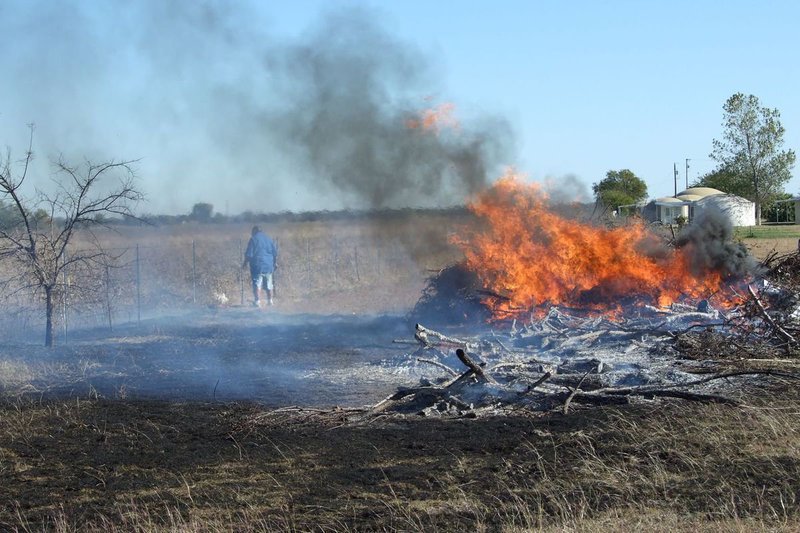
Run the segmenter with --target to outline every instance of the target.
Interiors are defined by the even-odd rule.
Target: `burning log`
[[[726,316],[703,301],[700,306],[676,303],[666,306],[656,299],[651,307],[634,300],[627,315],[612,317],[583,309],[571,310],[568,303],[550,307],[542,318],[542,306],[531,311],[530,319],[518,315],[508,322],[496,322],[490,330],[483,328],[483,337],[450,336],[417,323],[414,330],[414,342],[419,346],[413,357],[424,352],[436,356],[418,357],[416,361],[438,367],[451,376],[433,386],[425,379],[420,379],[421,387],[403,390],[379,404],[380,411],[395,405],[400,409],[422,407],[422,413],[474,416],[508,405],[538,409],[556,409],[568,414],[574,404],[614,405],[628,403],[634,397],[667,398],[738,405],[739,401],[718,387],[711,391],[696,388],[712,381],[743,375],[778,375],[775,371],[719,374],[721,368],[709,366],[708,361],[728,347],[739,357],[728,360],[734,368],[746,358],[758,357],[759,350],[736,352],[736,341],[746,344],[761,340],[772,348],[797,346],[798,331],[781,323],[772,309],[770,316],[752,288],[747,287],[754,303],[746,307],[732,307]],[[691,353],[690,358],[700,362],[709,377],[692,381],[698,367],[685,358],[675,358],[678,353]],[[456,356],[466,369],[458,374]]]

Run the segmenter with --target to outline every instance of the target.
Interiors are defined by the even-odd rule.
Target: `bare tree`
[[[106,216],[133,217],[132,207],[144,197],[135,187],[134,161],[110,161],[97,164],[87,161],[77,166],[70,165],[62,158],[55,162],[54,192],[47,193],[38,189],[30,200],[22,196],[22,190],[33,161],[33,126],[24,159],[14,164],[8,149],[4,159],[0,159],[0,200],[4,208],[4,215],[0,224],[0,258],[10,262],[10,277],[4,281],[21,290],[33,290],[43,297],[46,317],[45,346],[52,347],[54,339],[54,311],[64,295],[63,275],[69,267],[105,261],[107,254],[92,232],[92,228],[102,224]],[[89,236],[86,249],[68,254],[68,246],[79,230]]]

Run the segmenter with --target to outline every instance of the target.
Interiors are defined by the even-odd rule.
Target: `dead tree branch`
[[[568,414],[569,406],[572,400],[580,388],[587,376],[588,376],[589,372],[586,372],[568,396],[565,401],[563,409],[563,412],[565,415]]]
[[[446,371],[450,374],[454,376],[458,376],[459,375],[457,371],[444,364],[434,360],[422,358],[417,357],[417,361],[420,362],[430,364],[440,368]]]
[[[497,383],[492,377],[485,373],[483,369],[470,358],[463,349],[460,348],[456,350],[456,354],[460,361],[466,365],[478,378],[480,380],[485,381],[491,383]]]
[[[796,343],[794,337],[778,324],[774,320],[768,313],[758,297],[749,284],[748,286],[748,291],[756,305],[761,315],[768,323],[782,338],[790,343]]]

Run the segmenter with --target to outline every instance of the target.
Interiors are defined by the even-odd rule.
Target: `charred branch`
[[[458,372],[446,365],[437,361],[429,359],[421,358],[418,357],[417,360],[419,362],[430,364],[442,369],[449,373],[450,375],[457,376],[459,375]]]
[[[759,311],[761,315],[767,322],[778,334],[782,338],[792,344],[796,344],[796,341],[792,335],[788,333],[785,329],[775,322],[773,318],[768,313],[758,297],[755,293],[750,285],[748,285],[748,291]]]
[[[497,383],[492,377],[485,373],[481,366],[474,362],[463,349],[460,348],[456,350],[456,354],[460,361],[471,370],[473,374],[477,376],[479,380],[485,381],[491,383]]]
[[[574,388],[567,397],[564,404],[563,411],[564,415],[568,414],[569,407],[572,400],[576,394],[580,389],[580,387],[583,383],[587,376],[588,376],[589,372],[586,372]]]
[[[421,343],[427,345],[432,345],[431,337],[439,340],[435,344],[444,345],[448,345],[468,348],[469,343],[463,340],[445,335],[437,331],[425,327],[418,323],[415,325],[415,338]]]

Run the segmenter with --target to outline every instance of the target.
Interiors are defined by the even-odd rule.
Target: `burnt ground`
[[[567,417],[558,410],[538,412],[510,408],[489,416],[433,419],[412,414],[360,418],[352,413],[419,379],[404,346],[391,343],[392,338],[410,338],[410,325],[400,316],[291,315],[248,309],[229,309],[144,322],[143,326],[83,332],[52,352],[31,346],[6,346],[3,361],[4,388],[0,411],[0,530],[116,531],[346,530],[441,531],[538,529],[611,531],[641,529],[666,531],[797,530],[800,493],[800,395],[792,379],[757,381],[737,392],[743,405],[733,406],[671,400],[642,400],[626,406],[574,407]]]
[[[392,343],[393,338],[411,339],[414,324],[401,315],[325,314],[230,308],[145,320],[142,325],[73,332],[69,343],[50,351],[31,344],[2,345],[0,365],[0,531],[509,531],[533,529],[559,531],[707,531],[800,530],[800,393],[793,378],[755,379],[736,391],[740,406],[669,399],[640,399],[628,405],[596,407],[574,405],[567,416],[559,409],[542,412],[511,408],[476,417],[429,418],[411,414],[358,418],[359,407],[373,404],[401,386],[417,384],[422,370],[409,362],[408,347]],[[767,363],[711,336],[696,335],[683,352],[685,357],[718,361],[737,370],[761,368]],[[797,373],[796,353],[770,359],[770,367]]]
[[[73,333],[68,343],[49,350],[33,345],[7,345],[0,348],[0,354],[9,365],[16,365],[31,375],[22,392],[56,398],[78,395],[125,399],[163,399],[177,401],[218,401],[247,400],[259,402],[266,407],[294,405],[324,407],[364,405],[374,403],[391,392],[399,384],[410,384],[408,376],[391,361],[408,348],[391,342],[396,337],[411,338],[413,327],[398,315],[342,315],[288,314],[276,309],[257,309],[240,307],[180,313],[109,330],[103,328]]]
[[[0,406],[0,502],[0,529],[79,531],[96,530],[142,531],[319,530],[459,531],[551,527],[557,530],[703,530],[708,531],[797,530],[800,453],[798,449],[797,396],[795,389],[760,390],[749,409],[675,402],[578,411],[571,415],[518,413],[486,418],[447,420],[397,416],[365,425],[343,424],[341,412],[312,410],[268,411],[258,404],[91,399],[4,401]]]

